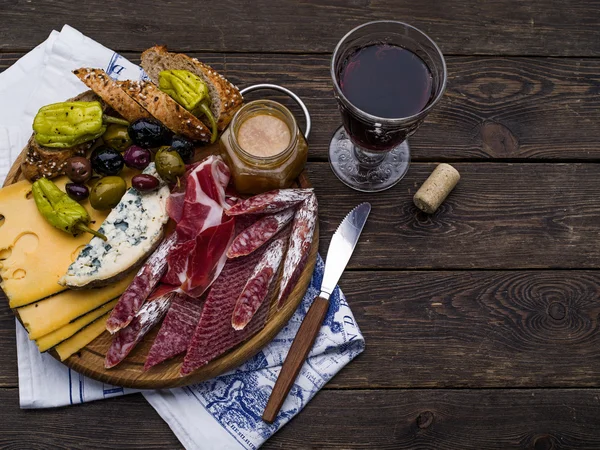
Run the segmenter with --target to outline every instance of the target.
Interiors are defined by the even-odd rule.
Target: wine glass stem
[[[381,164],[381,163],[385,158],[388,152],[374,152],[368,151],[354,144],[354,153],[361,166],[368,167],[375,167]]]

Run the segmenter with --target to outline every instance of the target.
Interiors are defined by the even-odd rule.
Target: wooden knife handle
[[[270,423],[274,422],[281,407],[297,377],[300,370],[309,353],[318,334],[329,305],[329,301],[321,297],[317,297],[313,302],[302,323],[290,348],[267,404],[262,417],[265,422]]]

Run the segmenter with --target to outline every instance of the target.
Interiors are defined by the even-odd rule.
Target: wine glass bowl
[[[399,182],[407,172],[410,161],[410,150],[406,139],[416,131],[427,115],[442,97],[445,88],[447,75],[444,58],[436,44],[426,35],[415,27],[396,21],[375,21],[358,26],[344,36],[334,50],[330,67],[334,90],[343,124],[333,135],[329,148],[329,159],[333,171],[340,180],[354,189],[367,192],[375,192],[387,189]]]

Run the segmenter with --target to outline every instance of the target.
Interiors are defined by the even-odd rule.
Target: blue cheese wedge
[[[61,285],[72,288],[87,288],[103,286],[119,280],[140,265],[162,239],[164,227],[169,218],[166,209],[166,202],[170,193],[168,185],[161,181],[161,187],[156,191],[144,193],[132,188],[125,193],[120,202],[110,213],[98,231],[107,236],[107,242],[95,237],[82,249],[77,258],[69,267],[66,274],[58,281]],[[152,175],[160,179],[152,162],[143,172]]]

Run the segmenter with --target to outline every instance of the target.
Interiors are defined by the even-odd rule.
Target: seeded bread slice
[[[113,109],[127,121],[132,122],[138,119],[152,117],[147,111],[123,91],[120,87],[103,69],[81,68],[73,71],[76,76],[99,96]]]
[[[84,156],[93,143],[93,141],[86,142],[70,148],[53,148],[42,146],[36,142],[33,133],[25,148],[25,155],[20,166],[22,172],[26,179],[32,182],[42,177],[53,178],[64,174],[67,160],[73,156]],[[99,101],[102,103],[101,99],[90,90],[66,101]]]
[[[219,131],[223,131],[227,126],[243,102],[243,98],[238,89],[224,77],[209,66],[199,61],[195,58],[191,58],[184,54],[170,53],[165,46],[155,46],[144,51],[141,56],[141,65],[153,82],[158,85],[158,77],[160,72],[164,70],[187,70],[199,76],[207,85],[211,99],[211,110],[217,122]],[[205,123],[210,124],[204,119]]]
[[[128,95],[142,106],[154,117],[175,133],[186,137],[195,141],[210,142],[211,132],[204,123],[180,105],[168,95],[160,90],[152,82],[142,82],[125,81],[117,83]]]

